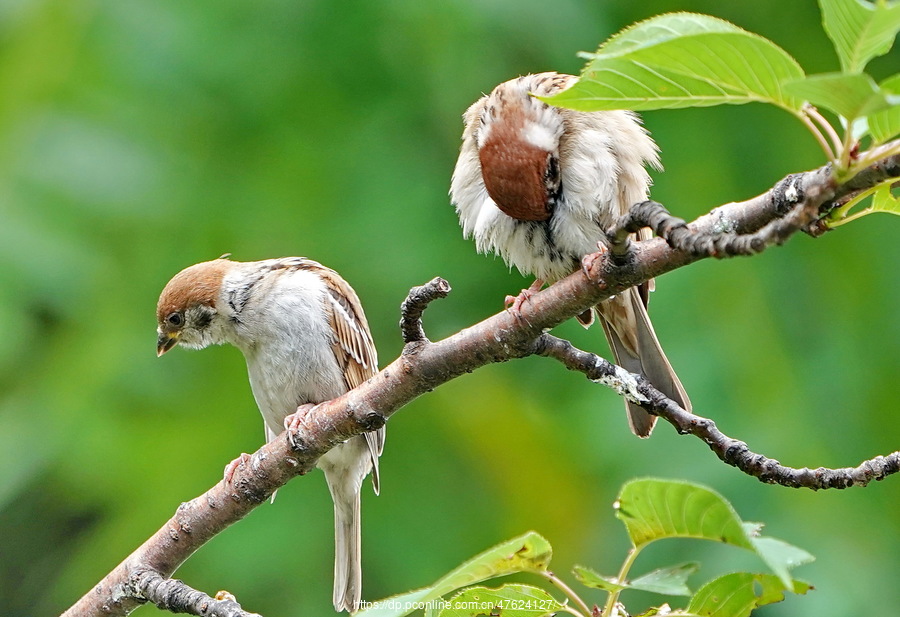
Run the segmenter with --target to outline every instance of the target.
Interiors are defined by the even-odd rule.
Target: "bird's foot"
[[[297,433],[302,425],[304,424],[309,413],[316,405],[307,403],[299,406],[295,412],[285,417],[283,422],[288,438],[289,442],[293,448],[297,449],[299,446],[296,437]]]
[[[226,485],[231,484],[235,473],[238,467],[243,464],[250,462],[251,456],[246,453],[241,453],[239,457],[230,462],[224,469],[224,474],[223,479]]]
[[[295,412],[285,417],[283,425],[286,430],[292,433],[296,433],[304,422],[310,410],[311,410],[316,406],[308,403],[299,406]]]
[[[288,433],[288,437],[291,441],[291,445],[296,449],[297,443],[294,439],[301,426],[306,423],[306,418],[314,406],[312,403],[304,403],[298,407],[294,413],[284,417],[284,428]]]
[[[598,252],[594,253],[590,253],[584,256],[581,261],[581,268],[583,273],[589,280],[593,280],[591,276],[591,271],[598,260],[600,260],[608,250],[605,246],[598,242]]]
[[[540,291],[544,284],[541,279],[537,279],[526,289],[521,290],[520,294],[516,296],[506,296],[505,301],[505,305],[507,310],[516,317],[520,317],[521,310],[524,303],[530,300],[533,295]]]

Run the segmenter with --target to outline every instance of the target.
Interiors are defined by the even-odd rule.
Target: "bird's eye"
[[[170,326],[175,327],[181,327],[184,322],[184,317],[182,313],[177,311],[171,313],[166,317],[166,321]]]

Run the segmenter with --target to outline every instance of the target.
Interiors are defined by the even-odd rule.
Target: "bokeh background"
[[[229,0],[1,0],[0,16],[0,615],[52,615],[68,607],[187,501],[219,480],[226,461],[261,444],[263,435],[239,351],[227,347],[155,357],[154,304],[166,280],[187,265],[231,252],[239,260],[303,254],[336,268],[353,284],[364,301],[383,365],[399,354],[398,307],[408,288],[441,274],[455,290],[425,314],[430,338],[442,338],[501,309],[503,296],[530,283],[462,239],[447,193],[465,107],[498,82],[529,71],[579,71],[577,55],[633,21],[674,9],[711,13],[775,40],[813,73],[838,67],[813,0],[726,3],[710,0],[471,0],[458,2],[278,0],[248,3]],[[391,419],[378,499],[366,488],[364,503],[365,596],[375,599],[427,584],[472,555],[531,528],[551,539],[560,574],[578,562],[613,574],[628,546],[610,505],[624,480],[647,474],[702,482],[725,494],[745,519],[767,522],[767,532],[812,551],[819,560],[796,571],[817,590],[764,610],[762,615],[882,614],[900,601],[900,478],[846,491],[814,493],[764,485],[718,462],[702,443],[663,426],[646,442],[631,437],[617,396],[548,360],[534,358],[479,370],[420,398]],[[754,259],[699,263],[661,278],[651,308],[656,328],[699,413],[713,417],[723,430],[789,466],[843,466],[898,449],[898,219],[885,216],[864,219],[815,241],[804,236]],[[283,489],[275,505],[262,507],[202,548],[176,574],[206,592],[227,588],[249,609],[268,615],[330,614],[333,516],[325,485],[318,472]],[[655,175],[654,197],[685,218],[757,194],[790,172],[819,166],[823,156],[800,124],[779,109],[750,106],[645,113],[646,122],[662,149],[666,171]],[[761,565],[738,551],[701,543],[671,542],[647,550],[634,572],[697,558],[705,564],[694,585],[724,570]],[[557,331],[578,345],[608,354],[601,332],[566,323]],[[869,67],[879,79],[900,68],[896,50]],[[625,595],[634,613],[657,598]]]

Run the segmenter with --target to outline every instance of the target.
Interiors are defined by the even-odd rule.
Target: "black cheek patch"
[[[192,311],[194,315],[194,327],[201,330],[207,328],[210,324],[215,314],[215,310],[210,307],[201,304]]]

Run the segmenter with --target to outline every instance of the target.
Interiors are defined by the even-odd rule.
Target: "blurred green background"
[[[463,240],[447,192],[466,106],[494,85],[519,74],[545,70],[579,72],[577,55],[635,20],[673,9],[712,13],[777,41],[813,73],[838,68],[813,0],[725,3],[709,0],[470,0],[461,2],[277,0],[250,3],[227,0],[0,0],[0,492],[0,615],[57,614],[76,600],[187,501],[219,480],[225,462],[262,444],[263,433],[238,350],[229,347],[155,357],[155,302],[164,283],[182,267],[229,252],[239,261],[302,254],[340,270],[363,298],[383,365],[399,354],[398,307],[408,288],[441,274],[455,290],[425,314],[430,338],[442,338],[501,309],[503,296],[530,283]],[[818,589],[760,612],[765,615],[882,614],[900,601],[900,477],[862,489],[816,493],[764,485],[720,463],[699,441],[660,426],[650,441],[631,437],[617,396],[548,360],[534,358],[476,371],[420,398],[392,419],[382,466],[382,496],[364,495],[365,597],[372,600],[429,583],[474,553],[531,528],[552,540],[560,574],[578,562],[612,574],[628,546],[610,505],[624,480],[647,474],[707,483],[730,499],[745,519],[767,522],[767,532],[813,551],[819,561],[796,572]],[[804,236],[754,259],[699,263],[659,279],[651,309],[656,328],[699,413],[713,417],[724,431],[790,466],[845,466],[898,448],[898,219],[885,216],[864,219],[815,241]],[[274,505],[261,507],[200,550],[176,574],[203,591],[229,590],[249,609],[268,615],[330,614],[333,513],[319,473],[285,487]],[[655,175],[654,197],[685,218],[757,194],[790,172],[819,166],[823,157],[802,126],[780,110],[751,106],[645,113],[645,122],[662,148],[666,171]],[[705,564],[694,585],[718,572],[757,563],[733,549],[674,542],[648,549],[633,572],[699,557]],[[608,354],[601,332],[568,323],[557,330],[580,346]],[[878,79],[898,71],[897,51],[870,65]],[[657,598],[625,595],[634,613]]]

